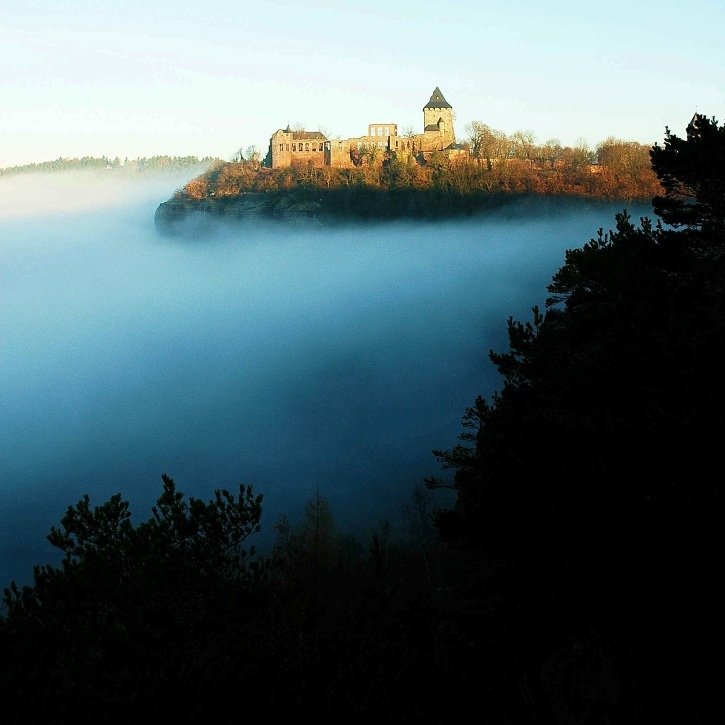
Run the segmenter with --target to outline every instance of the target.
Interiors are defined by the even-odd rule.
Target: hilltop
[[[402,158],[391,152],[367,154],[360,157],[358,165],[348,168],[317,166],[311,162],[275,168],[264,167],[257,159],[215,163],[201,175],[191,180],[158,208],[155,217],[157,228],[161,233],[180,233],[183,221],[193,219],[197,222],[213,217],[236,221],[270,219],[292,222],[330,223],[336,220],[361,219],[436,218],[479,213],[525,195],[539,197],[559,197],[607,200],[649,200],[662,190],[649,162],[649,146],[610,139],[598,145],[596,152],[578,149],[544,146],[530,149],[526,158],[509,145],[501,158],[478,138],[469,155],[455,160],[443,154],[432,153],[421,162],[408,154]],[[199,232],[199,223],[194,223],[194,234]]]

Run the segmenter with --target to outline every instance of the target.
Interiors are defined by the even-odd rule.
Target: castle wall
[[[279,130],[272,135],[270,142],[272,167],[273,168],[290,166],[292,161],[292,154],[291,150],[292,144],[292,133]]]
[[[324,144],[316,144],[315,150],[313,151],[306,149],[301,150],[292,154],[291,165],[305,165],[311,163],[316,167],[321,167],[326,165],[325,160],[325,153]]]
[[[327,165],[337,168],[348,168],[353,166],[350,154],[351,146],[349,139],[342,140],[338,139],[327,142],[328,148]]]
[[[424,117],[424,131],[430,130],[433,126],[438,126],[439,120],[445,124],[446,134],[452,136],[453,140],[449,143],[455,142],[455,135],[453,131],[453,120],[451,108],[431,108],[427,107],[423,109]]]
[[[387,136],[371,135],[363,136],[349,140],[352,148],[361,153],[371,148],[375,147],[381,152],[389,152],[394,153],[400,156],[403,155],[413,154],[415,150],[420,148],[422,136],[415,136],[411,138],[404,137],[397,135],[397,126],[392,124],[387,124],[391,129],[396,131],[396,134]]]
[[[389,150],[398,157],[401,158],[408,155],[412,155],[415,153],[416,137],[410,138],[397,135],[395,136],[391,136],[389,142]]]
[[[451,108],[424,108],[424,134],[423,132],[425,150],[441,150],[456,142]]]
[[[326,138],[319,132],[306,132],[279,130],[270,139],[272,168],[285,167],[297,164],[306,164],[311,162],[316,166],[326,166],[325,158],[326,154]]]
[[[395,136],[397,135],[397,124],[389,123],[380,124],[379,122],[375,124],[369,124],[368,129],[368,136],[386,137]]]
[[[412,155],[424,158],[426,154],[447,149],[455,140],[452,109],[437,88],[424,110],[424,132],[409,138],[398,135],[398,126],[394,123],[369,123],[367,135],[356,138],[329,140],[320,132],[293,131],[288,128],[277,132],[270,138],[271,164],[273,168],[312,162],[316,166],[330,166],[338,168],[350,168],[368,150],[374,148],[378,150],[378,160],[382,161],[387,151],[399,156]],[[454,154],[460,156],[460,148]]]
[[[375,136],[362,136],[350,140],[351,145],[359,151],[375,148],[382,152],[389,148],[389,137]]]

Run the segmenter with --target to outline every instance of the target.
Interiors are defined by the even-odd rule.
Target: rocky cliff
[[[298,226],[317,226],[354,221],[381,221],[397,219],[410,219],[434,221],[456,217],[469,217],[512,206],[521,212],[548,214],[563,208],[571,211],[572,205],[581,204],[590,206],[601,201],[576,197],[560,197],[529,194],[473,192],[463,193],[452,190],[405,188],[388,189],[360,186],[350,186],[330,189],[315,187],[300,187],[262,192],[250,192],[228,197],[208,197],[197,201],[188,196],[178,196],[160,204],[155,213],[155,223],[159,233],[168,236],[201,237],[224,224],[237,226],[241,223],[268,221]]]
[[[288,193],[251,193],[241,195],[232,199],[206,199],[197,202],[190,199],[175,198],[160,204],[156,210],[154,220],[158,232],[164,235],[177,236],[201,236],[225,222],[241,223],[254,221],[273,220],[295,225],[320,225],[331,218],[330,213],[324,209],[320,200],[290,192]]]

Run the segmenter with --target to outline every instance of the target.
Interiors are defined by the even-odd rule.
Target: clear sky
[[[609,136],[650,144],[663,138],[665,125],[680,135],[695,111],[725,120],[725,2],[721,0],[613,0],[595,3],[566,0],[450,0],[304,0],[234,0],[125,0],[113,3],[96,0],[25,0],[5,3],[0,16],[0,167],[65,157],[183,155],[230,157],[238,148],[256,144],[265,153],[272,131],[297,122],[342,138],[362,135],[371,122],[393,122],[422,131],[422,108],[437,85],[455,110],[457,137],[465,137],[465,125],[475,119],[507,133],[531,129],[540,143],[555,137],[568,146],[583,138],[593,146]]]

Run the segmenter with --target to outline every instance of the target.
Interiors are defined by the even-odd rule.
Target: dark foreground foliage
[[[503,389],[489,401],[479,398],[464,416],[462,444],[436,456],[455,471],[456,505],[435,515],[440,537],[433,529],[429,492],[418,487],[406,509],[409,543],[403,547],[384,525],[366,542],[336,531],[325,497],[311,499],[300,526],[280,519],[273,552],[261,559],[245,546],[260,524],[261,500],[249,487],[217,492],[210,502],[184,498],[167,476],[152,518],[135,526],[120,495],[93,509],[87,497],[71,508],[48,540],[65,554],[61,567],[36,567],[33,586],[6,589],[0,632],[0,722],[236,722],[244,717],[309,718],[328,723],[456,723],[466,719],[495,723],[714,723],[722,657],[720,586],[723,557],[720,442],[724,434],[725,392],[720,362],[725,334],[723,247],[725,131],[714,121],[696,115],[684,140],[670,134],[650,155],[665,192],[654,204],[667,227],[618,215],[615,230],[571,251],[550,284],[546,310],[525,323],[509,320],[509,351],[489,355],[503,376]]]
[[[336,531],[327,500],[319,494],[308,503],[304,521],[294,528],[284,517],[277,525],[277,541],[270,555],[262,558],[243,545],[259,528],[262,498],[243,485],[237,495],[221,489],[210,502],[184,498],[170,478],[163,475],[163,491],[149,520],[133,526],[128,505],[119,495],[94,508],[87,497],[68,509],[59,529],[53,528],[48,539],[65,554],[60,567],[35,567],[33,585],[19,589],[14,583],[4,591],[5,616],[0,627],[0,686],[3,696],[0,722],[96,723],[101,722],[237,722],[245,708],[286,717],[315,713],[322,722],[374,722],[391,715],[398,722],[420,722],[433,656],[430,602],[435,554],[429,492],[420,486],[407,517],[416,548],[400,548],[385,525],[366,543]],[[407,701],[416,692],[418,703]]]
[[[566,253],[566,263],[553,278],[545,315],[534,309],[531,322],[509,321],[509,352],[489,354],[504,379],[503,389],[489,402],[478,399],[466,417],[478,427],[471,446],[438,453],[441,462],[456,469],[457,506],[439,519],[449,545],[502,564],[507,584],[498,588],[514,621],[501,646],[509,654],[509,678],[535,677],[559,713],[559,722],[709,722],[715,711],[722,653],[720,588],[723,562],[722,462],[725,404],[721,351],[725,342],[725,213],[725,128],[697,115],[682,140],[668,133],[664,145],[652,148],[652,162],[666,189],[654,206],[671,228],[654,227],[645,219],[636,227],[625,213],[618,215],[616,229]],[[501,676],[507,665],[500,661],[474,665],[480,680]],[[511,711],[511,701],[494,710],[498,721]],[[470,594],[482,596],[486,585]]]

